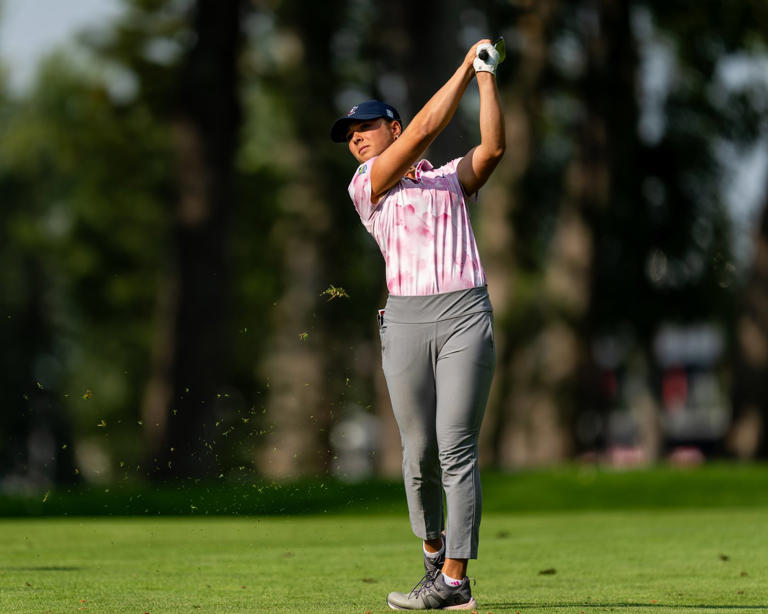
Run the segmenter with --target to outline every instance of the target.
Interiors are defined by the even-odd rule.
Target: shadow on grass
[[[738,605],[686,604],[642,603],[620,602],[592,602],[588,603],[578,602],[556,602],[552,603],[542,602],[484,602],[481,609],[509,609],[532,608],[567,608],[598,609],[603,610],[607,608],[616,609],[651,609],[664,608],[686,610],[763,610],[768,609],[768,605]]]

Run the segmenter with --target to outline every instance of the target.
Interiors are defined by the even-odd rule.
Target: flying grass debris
[[[344,288],[338,287],[331,284],[327,289],[322,292],[320,296],[329,296],[328,301],[338,298],[350,298],[350,297]]]

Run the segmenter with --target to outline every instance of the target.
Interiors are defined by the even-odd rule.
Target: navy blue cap
[[[378,100],[368,100],[357,105],[351,108],[347,115],[336,120],[333,125],[331,131],[331,137],[332,141],[339,143],[346,141],[346,133],[350,123],[357,121],[382,117],[392,120],[401,121],[399,113],[395,108],[388,104]]]

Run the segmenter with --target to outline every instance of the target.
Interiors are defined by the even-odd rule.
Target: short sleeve
[[[370,175],[372,166],[376,158],[374,157],[359,166],[348,188],[348,192],[360,217],[363,222],[368,222],[379,205],[371,202],[371,190]]]
[[[466,194],[459,180],[457,170],[458,166],[462,159],[463,158],[457,158],[442,166],[439,170],[443,176],[449,177],[458,189],[460,194],[462,194],[467,202],[473,203],[477,202],[478,194],[477,190],[471,194]]]

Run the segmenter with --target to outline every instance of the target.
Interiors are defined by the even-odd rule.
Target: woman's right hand
[[[464,65],[470,68],[474,71],[473,64],[477,56],[477,49],[479,45],[486,44],[491,44],[491,39],[481,39],[472,46],[467,53],[464,60]]]

